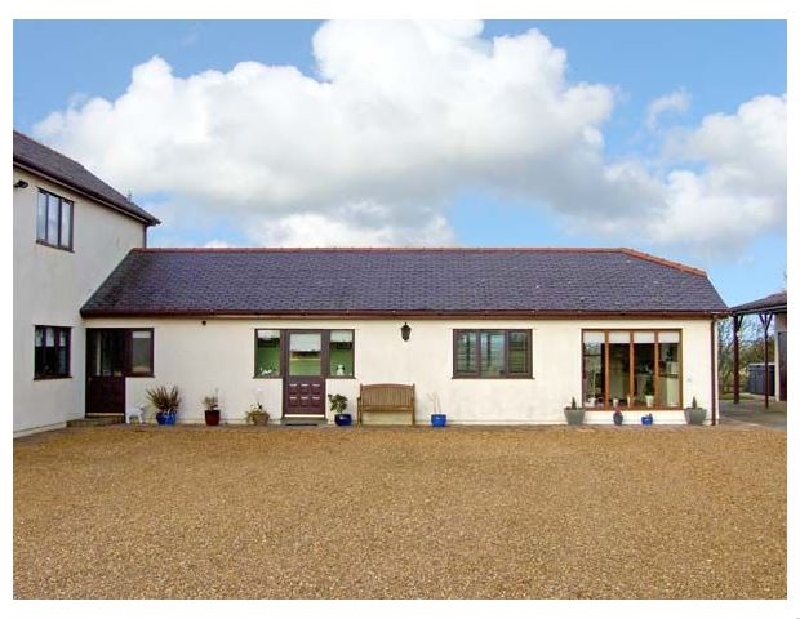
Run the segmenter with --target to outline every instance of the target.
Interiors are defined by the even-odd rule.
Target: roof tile
[[[219,249],[197,250],[165,249],[132,250],[81,309],[84,316],[191,314],[372,313],[418,312],[435,314],[492,312],[547,313],[724,313],[728,308],[703,272],[623,249],[451,249],[261,249],[253,250]]]

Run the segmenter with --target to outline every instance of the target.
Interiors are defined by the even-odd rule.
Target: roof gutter
[[[247,310],[184,309],[162,310],[121,310],[81,309],[80,313],[83,318],[186,318],[207,317],[230,318],[268,318],[285,319],[289,318],[376,319],[395,319],[399,317],[425,319],[459,318],[488,320],[495,319],[551,320],[568,319],[618,319],[622,320],[683,319],[714,319],[725,314],[718,312],[698,311],[676,312],[653,311],[649,312],[604,312],[513,310],[374,310],[265,310],[261,311]]]

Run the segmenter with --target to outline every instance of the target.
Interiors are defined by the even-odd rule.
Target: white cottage
[[[146,388],[162,384],[177,385],[184,397],[178,421],[203,422],[202,396],[218,391],[223,421],[239,422],[252,404],[261,402],[275,422],[299,418],[328,420],[327,394],[344,394],[354,406],[361,384],[386,383],[414,384],[417,396],[416,418],[427,419],[435,395],[450,424],[563,424],[563,408],[574,398],[587,408],[587,423],[611,423],[614,406],[620,407],[628,424],[650,411],[658,423],[684,423],[683,409],[695,398],[716,419],[715,319],[728,310],[703,271],[628,249],[133,249],[81,309],[90,342],[119,342],[90,348],[87,367],[99,369],[87,389],[87,415],[120,412],[126,403],[144,404]],[[122,345],[135,333],[148,333],[152,348]],[[406,341],[402,326],[411,328]]]
[[[159,221],[90,173],[78,163],[15,131],[13,142],[13,426],[15,436],[64,426],[69,419],[83,416],[87,378],[85,374],[85,332],[79,309],[131,249],[146,246],[146,229]]]
[[[240,422],[253,403],[263,404],[274,422],[293,420],[329,421],[327,394],[347,395],[353,412],[361,384],[413,383],[416,393],[416,418],[427,419],[437,399],[450,424],[563,424],[563,408],[574,398],[587,408],[587,423],[610,423],[613,407],[621,407],[627,424],[652,411],[656,423],[683,423],[683,410],[695,397],[716,421],[715,320],[728,310],[703,271],[627,249],[146,249],[146,232],[159,221],[70,159],[14,131],[14,436],[63,426],[73,418],[123,415],[126,407],[145,404],[148,387],[176,384],[183,395],[180,422],[203,422],[202,397],[218,393],[224,422]]]

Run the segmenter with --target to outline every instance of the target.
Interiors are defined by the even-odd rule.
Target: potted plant
[[[216,388],[214,395],[208,395],[203,398],[205,422],[207,426],[218,426],[220,419],[220,413],[217,392]]]
[[[613,416],[613,421],[614,425],[619,426],[621,426],[623,422],[623,415],[619,407],[620,406],[617,406],[614,411]]]
[[[641,417],[641,421],[642,425],[653,425],[653,417],[652,413],[648,413]]]
[[[446,414],[441,413],[441,405],[438,393],[434,392],[427,395],[432,404],[432,413],[430,416],[431,427],[446,427]]]
[[[703,425],[706,417],[706,409],[698,407],[696,397],[693,397],[691,408],[684,408],[684,414],[686,423],[690,425]]]
[[[350,426],[352,423],[352,417],[350,413],[346,413],[342,412],[347,408],[347,397],[340,394],[329,394],[328,397],[330,405],[330,410],[335,411],[334,419],[336,426]]]
[[[568,425],[582,425],[584,421],[585,409],[577,407],[576,399],[573,397],[571,401],[571,406],[565,407],[564,411],[566,419]]]
[[[264,409],[262,403],[258,403],[251,406],[249,410],[245,412],[245,422],[248,423],[259,426],[266,426],[268,422],[269,416],[267,412]]]
[[[160,386],[146,390],[147,397],[150,403],[157,409],[156,420],[159,425],[174,425],[176,420],[177,412],[181,400],[178,388],[174,386],[170,389],[165,386]]]

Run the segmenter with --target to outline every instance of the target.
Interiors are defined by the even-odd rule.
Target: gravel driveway
[[[456,428],[275,428],[133,427],[77,428],[14,440],[14,598],[116,598],[426,599],[725,598],[786,598],[786,432],[753,428],[635,427]]]

